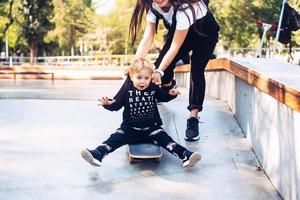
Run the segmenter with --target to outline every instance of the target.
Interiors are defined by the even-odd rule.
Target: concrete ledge
[[[299,66],[288,64],[280,61],[268,59],[244,59],[236,60],[218,59],[210,62],[207,67],[206,76],[207,87],[206,94],[226,100],[234,114],[240,126],[249,140],[256,155],[272,183],[284,199],[300,199],[300,112],[300,70]]]
[[[290,84],[290,81],[277,80],[276,77],[269,76],[256,70],[258,68],[251,68],[251,66],[244,66],[236,61],[223,58],[219,59],[211,60],[208,64],[206,68],[206,72],[225,70],[231,73],[245,81],[249,84],[268,94],[283,103],[297,111],[300,112],[300,81],[300,76],[295,80],[297,85],[293,84]],[[290,74],[286,76],[292,75],[293,77],[298,74],[300,74],[300,67],[292,65],[278,61],[277,63],[281,64],[285,67],[286,66],[294,66],[291,68],[298,68],[298,71],[294,69],[292,73],[288,73],[288,71],[280,71],[274,73],[279,73],[279,75],[285,75],[283,73]],[[178,74],[182,73],[186,73],[190,71],[190,64],[176,67],[175,72]],[[274,70],[274,62],[272,63],[264,63],[269,65],[270,70]],[[189,83],[180,83],[183,85]],[[292,77],[286,77],[290,79]]]
[[[283,103],[295,110],[300,112],[300,79],[294,78],[298,73],[298,78],[300,78],[300,67],[279,61],[270,60],[266,59],[259,59],[249,61],[245,61],[244,66],[242,62],[223,59],[220,60],[215,60],[210,62],[207,67],[209,69],[218,69],[222,68],[230,72],[245,81],[249,84],[268,94]],[[268,74],[263,73],[267,70],[269,70]],[[257,65],[257,62],[260,62],[260,66]],[[251,61],[252,61],[253,65],[251,65]]]

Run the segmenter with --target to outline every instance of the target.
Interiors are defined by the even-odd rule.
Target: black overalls
[[[192,50],[191,59],[190,86],[189,95],[189,103],[188,110],[197,109],[202,110],[205,92],[205,80],[204,71],[208,61],[212,58],[214,49],[218,40],[218,33],[220,28],[214,17],[208,8],[207,14],[203,17],[195,21],[189,28],[188,33],[178,53],[168,67],[164,72],[164,76],[162,78],[162,83],[164,84],[168,83],[173,79],[174,75],[173,71],[175,67],[177,62],[188,53]],[[168,23],[159,12],[152,8],[150,8],[156,17],[156,27],[158,23],[158,20],[162,18],[165,26],[168,30],[166,41],[160,53],[158,58],[155,62],[154,65],[158,68],[163,58],[169,49],[171,45],[174,34],[176,27],[176,15],[177,11],[174,7],[174,13],[172,19],[172,24],[168,26]]]

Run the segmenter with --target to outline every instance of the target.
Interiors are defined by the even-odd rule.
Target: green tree
[[[130,0],[126,1],[122,0],[115,0],[115,8],[109,13],[105,15],[99,15],[98,20],[97,26],[103,29],[107,30],[106,38],[107,42],[107,51],[113,54],[122,54],[126,53],[131,54],[135,53],[137,47],[141,38],[143,33],[143,29],[145,26],[145,16],[143,17],[144,21],[143,22],[142,29],[139,34],[135,43],[134,46],[131,46],[131,40],[128,35],[129,29],[129,25],[133,10],[134,6],[135,6],[136,0]],[[163,36],[166,32],[166,31],[162,23],[160,23],[158,32],[155,36],[155,38],[152,53],[157,48],[161,47],[163,43]],[[146,13],[143,14],[146,15]]]
[[[279,19],[282,1],[274,0],[265,1],[257,0],[235,0],[227,1],[219,0],[215,0],[210,2],[210,7],[214,12],[221,27],[220,35],[222,43],[225,47],[229,48],[252,47],[257,47],[260,41],[263,30],[261,25],[257,25],[256,22],[257,20],[261,20],[266,23],[273,24],[271,23],[277,24]],[[289,1],[290,5],[299,10],[300,0],[293,0]],[[269,31],[267,35],[268,44],[274,39],[275,35],[275,31]],[[299,41],[297,34],[300,34],[296,32],[295,41]]]
[[[24,16],[24,20],[22,24],[22,35],[26,40],[29,46],[30,51],[31,63],[33,62],[33,58],[38,56],[38,47],[44,43],[44,38],[48,32],[50,30],[54,27],[49,20],[51,19],[53,8],[51,1],[45,0],[21,0],[20,13]]]
[[[7,31],[11,25],[12,25],[14,21],[13,16],[13,11],[14,1],[12,0],[1,0],[0,3],[0,22],[1,20],[0,27],[0,32],[1,30],[0,37],[0,50],[2,50],[4,42],[3,41],[7,34]]]
[[[94,21],[95,12],[92,8],[92,4],[91,0],[53,0],[54,8],[54,16],[52,22],[55,23],[55,29],[49,33],[47,40],[56,40],[60,46],[61,50],[65,50],[66,52],[70,52],[70,55],[74,55],[75,48],[79,39],[83,37],[86,34],[90,32],[95,28]]]
[[[99,24],[102,28],[106,28],[107,30],[107,37],[106,35],[107,43],[107,50],[113,54],[122,54],[127,53],[132,51],[132,47],[130,46],[130,42],[128,39],[128,29],[131,15],[135,1],[135,0],[124,1],[122,0],[116,0],[114,9],[109,13],[108,14],[99,16],[100,19],[101,17],[101,24]]]

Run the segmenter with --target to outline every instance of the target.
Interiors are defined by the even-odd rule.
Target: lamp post
[[[280,32],[282,21],[284,10],[285,5],[286,1],[287,0],[283,0],[282,6],[281,10],[280,17],[277,30],[276,35],[276,36],[273,46],[273,54],[274,56],[276,49],[277,51],[277,45],[280,33]]]
[[[8,58],[9,57],[9,53],[8,42],[8,37],[6,34],[6,52],[5,57]]]
[[[261,40],[260,47],[259,45],[258,57],[261,57],[262,55],[263,44],[266,36],[267,31],[271,28],[272,28],[272,24],[262,23],[263,27],[263,31],[264,29],[263,34]]]

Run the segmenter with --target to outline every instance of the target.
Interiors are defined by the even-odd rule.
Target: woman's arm
[[[185,39],[188,32],[188,29],[184,30],[177,30],[175,31],[173,39],[171,45],[169,49],[162,60],[162,61],[159,67],[157,68],[163,71],[166,69],[173,60],[177,54],[181,46]]]
[[[158,70],[165,71],[170,64],[173,60],[177,54],[179,50],[185,39],[188,32],[188,29],[184,30],[177,30],[175,31],[173,39],[171,45],[169,49],[162,60],[158,68]],[[153,82],[157,85],[161,85],[161,74],[159,73],[155,73],[153,77]]]
[[[135,59],[140,58],[145,58],[147,55],[152,45],[154,36],[156,31],[156,28],[155,23],[149,22],[147,22],[146,27],[144,32],[143,37],[140,43],[139,44],[137,51],[135,55]]]

